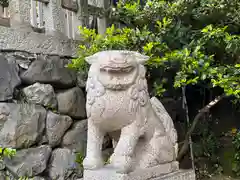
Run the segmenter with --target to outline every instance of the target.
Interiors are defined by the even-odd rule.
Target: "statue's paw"
[[[155,166],[157,166],[159,164],[157,160],[150,159],[148,160],[143,160],[139,162],[139,167],[142,169],[149,168]]]
[[[102,168],[104,165],[104,163],[102,159],[98,157],[99,158],[90,158],[86,157],[83,162],[83,166],[85,170],[86,169],[90,170]]]
[[[116,167],[116,172],[119,173],[125,174],[131,172],[132,170],[132,158],[129,156],[118,156],[113,154],[110,159],[110,165],[112,165],[115,169]]]

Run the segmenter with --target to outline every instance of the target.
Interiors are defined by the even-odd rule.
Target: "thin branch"
[[[184,143],[179,152],[178,157],[178,161],[181,160],[188,150],[189,146],[187,145],[189,144],[188,141],[189,137],[193,132],[200,119],[204,114],[205,113],[207,112],[220,101],[225,97],[226,97],[226,95],[223,95],[219,96],[212,101],[207,105],[200,110],[199,111],[197,115],[195,117],[192,124],[185,137]]]
[[[182,91],[183,103],[183,109],[185,109],[186,113],[186,117],[188,127],[189,125],[189,119],[190,119],[189,117],[189,113],[187,101],[186,96],[186,87],[182,87]],[[191,135],[189,135],[188,138],[190,150],[191,159],[192,163],[192,169],[195,170],[194,157],[193,151],[192,140]]]

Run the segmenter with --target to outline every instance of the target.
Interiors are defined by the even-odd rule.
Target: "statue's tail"
[[[172,118],[170,116],[166,110],[163,105],[156,97],[152,97],[150,101],[151,101],[152,106],[156,114],[159,118],[159,119],[163,124],[163,125],[165,128],[166,132],[173,144],[175,148],[176,157],[178,153],[177,132],[174,126]]]

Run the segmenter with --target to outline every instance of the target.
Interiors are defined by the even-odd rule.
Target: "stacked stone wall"
[[[71,59],[58,56],[33,54],[25,52],[15,51],[11,52],[0,52],[0,147],[9,147],[17,149],[17,155],[11,159],[5,158],[0,172],[2,177],[10,173],[15,178],[23,176],[56,179],[74,179],[82,177],[81,169],[76,162],[76,152],[84,154],[86,145],[87,125],[85,106],[84,80],[79,78],[78,73],[64,67]]]

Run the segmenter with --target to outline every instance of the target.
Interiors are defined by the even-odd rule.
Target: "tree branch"
[[[225,97],[227,96],[224,95],[220,95],[222,96],[219,96],[212,101],[200,110],[199,111],[197,115],[196,115],[190,128],[187,133],[186,133],[184,142],[179,152],[177,159],[179,162],[182,159],[188,150],[189,146],[188,140],[190,135],[192,134],[195,129],[196,126],[200,119],[204,114],[205,113],[207,112],[220,101]]]

